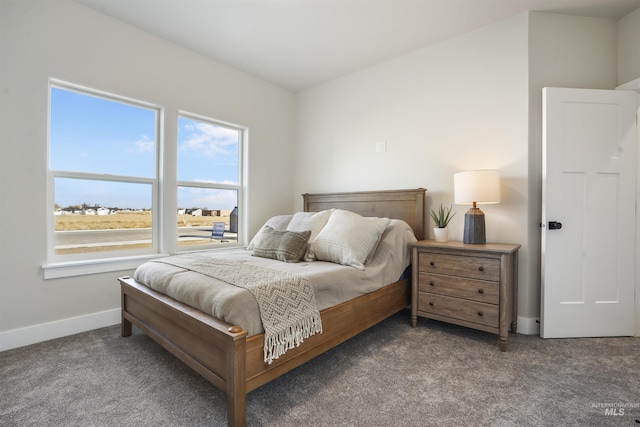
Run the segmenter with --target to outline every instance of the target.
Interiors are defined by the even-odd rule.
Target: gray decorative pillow
[[[254,243],[252,256],[275,259],[286,262],[299,262],[306,250],[308,241],[311,235],[310,230],[300,232],[286,231],[278,231],[269,226],[265,226]]]

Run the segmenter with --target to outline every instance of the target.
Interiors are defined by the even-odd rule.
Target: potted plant
[[[445,206],[441,204],[437,212],[431,209],[431,216],[434,222],[434,228],[435,240],[439,242],[448,242],[448,232],[447,227],[449,223],[456,213],[451,214],[452,208],[451,204],[448,208],[443,207]]]

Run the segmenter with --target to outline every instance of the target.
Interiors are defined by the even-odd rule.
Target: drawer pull
[[[481,266],[477,269],[482,272],[484,271],[484,267],[482,266]]]
[[[430,266],[435,266],[435,262],[434,261],[430,261],[429,265],[430,263]]]
[[[434,305],[433,302],[429,302],[429,306],[433,306]]]
[[[483,316],[483,312],[482,311],[478,311],[478,316],[482,317]]]
[[[484,292],[483,289],[478,289],[478,293],[481,294],[485,293]]]
[[[430,281],[429,284],[429,285],[433,287],[434,286],[435,286],[434,282]]]

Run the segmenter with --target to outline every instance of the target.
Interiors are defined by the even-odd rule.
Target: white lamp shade
[[[475,202],[478,204],[492,204],[500,202],[500,178],[499,171],[495,170],[476,170],[457,173],[454,176],[454,192],[455,204],[472,204]]]

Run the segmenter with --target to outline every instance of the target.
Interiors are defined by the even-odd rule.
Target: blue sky
[[[152,178],[155,170],[155,159],[156,121],[159,111],[52,87],[51,91],[50,142],[49,160],[51,169],[55,170]],[[177,150],[178,156],[178,180],[197,182],[206,182],[236,184],[238,180],[238,131],[181,116],[178,120]],[[151,208],[151,186],[146,184],[136,184],[99,180],[85,180],[58,178],[55,183],[55,202],[62,207],[84,204],[137,209]],[[183,187],[178,189],[178,208],[232,209],[237,203],[236,191]],[[168,144],[172,136],[164,136]]]

